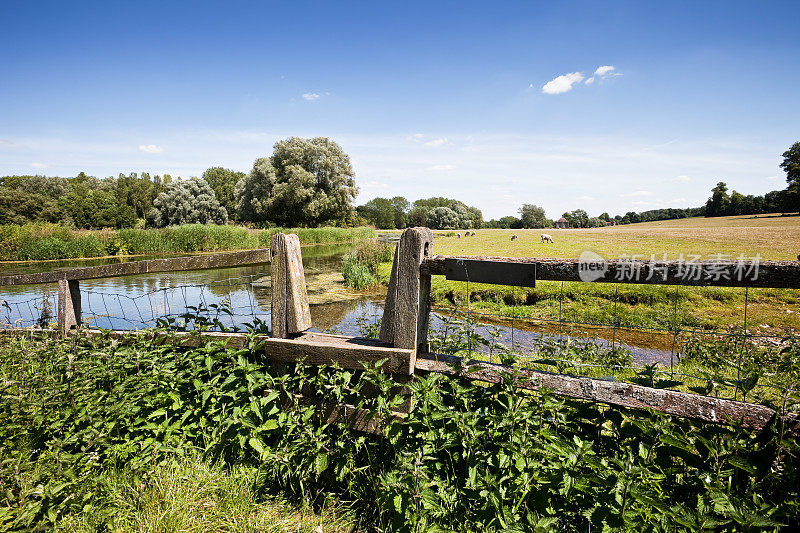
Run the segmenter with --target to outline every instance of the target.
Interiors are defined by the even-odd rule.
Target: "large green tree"
[[[544,209],[533,204],[523,204],[519,211],[520,215],[520,219],[524,228],[544,228],[547,224],[547,220]]]
[[[795,142],[788,150],[782,154],[783,160],[780,166],[786,173],[786,177],[788,185],[787,190],[790,202],[795,210],[800,211],[800,142]]]
[[[239,181],[245,177],[244,172],[238,172],[220,167],[211,167],[203,173],[202,178],[207,181],[214,191],[221,206],[225,207],[229,215],[233,218],[236,208],[235,187]]]
[[[352,213],[352,203],[358,192],[350,159],[338,144],[323,136],[310,139],[292,137],[275,143],[272,157],[257,159],[250,173],[237,184],[235,191],[238,217],[243,220],[258,222],[269,222],[285,226],[314,226],[347,218]]]
[[[719,182],[712,190],[712,196],[706,201],[705,216],[708,217],[713,217],[727,215],[730,209],[730,200],[726,183],[722,182]]]
[[[194,223],[209,224],[224,224],[228,219],[227,211],[219,203],[216,199],[214,191],[206,181],[198,178],[191,178],[187,180],[180,180],[172,182],[166,186],[164,191],[155,199],[153,208],[148,215],[148,224],[157,227]]]

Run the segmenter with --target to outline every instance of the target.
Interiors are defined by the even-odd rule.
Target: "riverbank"
[[[268,247],[272,235],[278,232],[293,233],[298,235],[302,244],[332,244],[357,242],[375,237],[374,229],[368,227],[348,228],[329,227],[315,228],[284,228],[252,229],[241,226],[227,225],[204,225],[196,224],[177,226],[160,229],[133,229],[73,230],[57,224],[37,223],[22,225],[0,225],[0,261],[29,261],[145,255],[172,253],[205,252],[239,250]]]

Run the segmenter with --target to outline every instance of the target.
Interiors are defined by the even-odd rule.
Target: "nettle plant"
[[[111,519],[116,511],[103,477],[120,469],[144,482],[157,464],[196,453],[224,465],[251,464],[263,474],[259,495],[275,490],[319,504],[330,498],[352,503],[361,518],[363,530],[400,531],[703,531],[774,531],[799,527],[800,491],[796,440],[786,436],[777,420],[758,435],[734,426],[709,425],[647,412],[625,410],[558,398],[547,391],[529,392],[515,386],[522,378],[513,367],[502,371],[500,383],[486,384],[438,374],[418,375],[406,383],[382,372],[380,365],[359,370],[272,363],[264,358],[260,335],[251,330],[246,348],[236,350],[212,340],[192,349],[169,341],[170,329],[165,327],[121,341],[97,336],[55,340],[3,339],[0,352],[0,524],[11,529],[50,529],[64,514],[99,509]],[[329,406],[344,404],[371,412],[384,430],[378,435],[359,433],[338,422],[328,422]],[[182,318],[181,327],[192,332],[221,325],[216,308]],[[410,412],[399,420],[391,416],[410,396]],[[786,364],[796,364],[797,353],[786,353]],[[261,334],[266,326],[254,324]]]

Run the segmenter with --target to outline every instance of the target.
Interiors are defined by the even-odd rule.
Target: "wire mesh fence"
[[[769,301],[768,289],[725,288],[728,294],[717,294],[722,304],[702,312],[710,315],[700,318],[684,309],[696,294],[705,291],[714,296],[714,289],[668,285],[635,299],[636,286],[564,282],[542,282],[536,289],[512,286],[487,297],[500,287],[467,282],[454,284],[450,295],[433,308],[428,342],[431,352],[463,356],[480,361],[510,363],[538,370],[671,388],[731,399],[783,402],[797,390],[797,369],[800,340],[794,328],[764,328],[753,322],[753,296]],[[270,285],[268,272],[258,272],[188,284],[175,277],[159,285],[127,287],[122,290],[88,284],[81,288],[81,321],[86,327],[122,330],[147,329],[167,320],[181,327],[187,316],[206,313],[211,329],[243,330],[255,322],[270,323]],[[24,291],[18,298],[0,296],[0,327],[52,327],[59,316],[55,289],[42,284],[38,297]],[[345,308],[332,319],[314,321],[319,330],[376,337],[383,301],[371,300],[365,304]],[[779,289],[793,293],[784,302],[797,301],[797,290]],[[715,311],[727,314],[723,322],[714,322]],[[543,293],[550,295],[544,303]]]

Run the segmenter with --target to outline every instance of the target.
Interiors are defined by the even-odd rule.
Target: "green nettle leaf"
[[[328,465],[328,459],[327,454],[321,453],[317,455],[315,461],[315,467],[317,475],[321,474],[323,472],[327,469]]]
[[[277,429],[279,425],[278,421],[275,419],[268,419],[263,422],[260,427],[262,430],[269,431]]]

